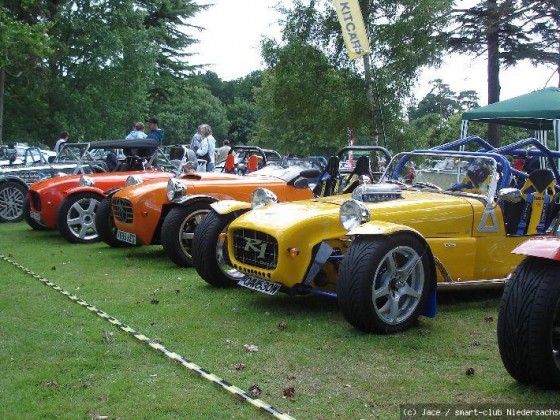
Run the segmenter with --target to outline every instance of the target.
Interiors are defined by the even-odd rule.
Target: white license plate
[[[124,242],[131,244],[136,245],[136,235],[131,233],[118,230],[117,229],[116,235],[117,239]]]
[[[39,212],[34,211],[30,211],[30,215],[32,219],[36,220],[37,222],[41,222],[41,216]]]
[[[267,294],[272,295],[276,294],[283,285],[265,280],[255,278],[251,277],[246,277],[239,281],[238,285],[257,291]]]

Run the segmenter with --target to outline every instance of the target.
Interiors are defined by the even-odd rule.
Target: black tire
[[[101,195],[89,192],[82,192],[70,196],[64,199],[59,208],[57,214],[57,226],[62,236],[71,243],[90,243],[99,241],[99,236],[96,229],[95,220],[95,214],[99,205],[103,198]]]
[[[188,267],[192,266],[192,241],[194,234],[196,228],[207,213],[211,210],[210,203],[206,202],[198,202],[191,205],[183,206],[179,206],[172,208],[165,218],[162,225],[161,236],[161,242],[166,253],[173,262],[182,267]]]
[[[211,210],[196,228],[192,246],[192,256],[193,264],[201,278],[214,287],[229,287],[237,285],[237,282],[245,276],[233,268],[230,263],[227,251],[227,238],[224,240],[219,237],[221,233],[225,233],[229,224],[236,218],[233,213],[222,215]]]
[[[46,225],[39,221],[38,221],[31,217],[31,212],[30,207],[29,200],[26,198],[24,206],[24,216],[25,220],[30,227],[34,230],[39,231],[44,231],[53,230],[48,226]]]
[[[513,378],[522,383],[534,385],[549,389],[560,389],[560,262],[536,257],[527,257],[516,269],[504,290],[499,312],[497,333],[499,350],[505,368]]]
[[[13,181],[8,181],[0,184],[0,222],[11,223],[18,222],[24,219],[24,206],[27,194],[27,188],[19,182]]]
[[[95,224],[99,240],[103,241],[112,247],[118,248],[131,247],[136,246],[120,240],[116,236],[117,229],[114,223],[111,202],[111,197],[105,197],[98,205],[95,215]]]
[[[414,236],[407,234],[399,234],[391,237],[358,237],[352,244],[341,265],[337,283],[337,293],[339,306],[346,320],[356,328],[368,333],[374,332],[384,334],[402,331],[415,322],[423,310],[429,293],[432,271],[431,266],[432,262],[427,251],[427,246]],[[406,278],[398,278],[399,270],[405,267],[408,262],[413,269]],[[397,264],[393,273],[387,263],[390,258]],[[373,298],[373,293],[377,289],[379,297]]]

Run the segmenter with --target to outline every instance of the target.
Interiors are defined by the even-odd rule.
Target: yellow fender
[[[234,200],[221,200],[211,204],[212,209],[221,215],[224,215],[241,210],[251,210],[251,203],[247,202],[240,201]]]
[[[422,235],[416,230],[410,227],[399,224],[388,222],[381,221],[377,221],[372,223],[365,223],[355,228],[348,232],[348,236],[359,235],[389,235],[398,232],[409,232],[414,234],[426,242]]]

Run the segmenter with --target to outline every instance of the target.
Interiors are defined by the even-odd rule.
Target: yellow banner
[[[349,57],[352,60],[369,53],[369,44],[360,7],[358,0],[349,0],[345,1],[339,0],[333,0],[333,1],[342,29],[343,38],[348,51]]]

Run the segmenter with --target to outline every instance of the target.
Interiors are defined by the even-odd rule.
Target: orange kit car
[[[309,180],[319,176],[321,170],[299,166],[282,167],[275,165],[271,165],[245,176],[213,172],[186,173],[166,181],[148,181],[135,185],[126,187],[112,194],[101,202],[96,217],[96,224],[100,238],[110,245],[116,247],[120,246],[162,244],[168,256],[179,266],[190,266],[192,261],[190,250],[194,231],[200,221],[211,209],[210,205],[218,200],[232,199],[249,202],[252,198],[252,194],[257,188],[265,186],[276,194],[280,201],[288,201],[306,199],[315,197],[309,186]]]

